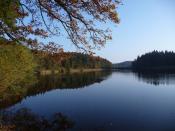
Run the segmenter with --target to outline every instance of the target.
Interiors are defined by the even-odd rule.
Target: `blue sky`
[[[173,0],[123,0],[123,5],[120,6],[118,10],[120,16],[121,22],[117,27],[111,26],[113,33],[113,40],[107,43],[106,47],[97,52],[96,51],[97,55],[99,55],[108,59],[113,63],[118,62],[135,59],[138,55],[151,51],[156,50],[163,50],[175,51],[175,1]]]
[[[124,5],[120,5],[117,10],[119,14],[121,21],[119,25],[107,24],[112,31],[113,40],[107,42],[106,46],[99,51],[95,51],[96,55],[98,55],[107,59],[114,63],[135,59],[138,55],[155,50],[163,51],[166,50],[171,51],[175,51],[175,0],[122,0]],[[64,36],[54,39],[59,42],[64,45],[65,51],[74,51],[75,49],[69,40],[66,40]]]

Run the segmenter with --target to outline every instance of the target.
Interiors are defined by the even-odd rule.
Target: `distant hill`
[[[121,69],[126,69],[131,68],[132,64],[132,61],[124,61],[124,62],[113,64],[112,67],[118,69],[116,68]]]

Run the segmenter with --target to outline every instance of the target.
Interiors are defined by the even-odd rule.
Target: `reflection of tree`
[[[94,72],[78,73],[63,75],[49,75],[39,76],[38,81],[39,82],[31,87],[27,88],[24,88],[26,87],[20,89],[20,91],[16,94],[9,92],[5,93],[8,94],[2,99],[0,99],[0,108],[4,108],[14,104],[20,101],[25,97],[35,95],[40,93],[44,93],[51,90],[56,89],[73,89],[82,88],[86,86],[90,85],[94,83],[98,83],[106,79],[111,73],[111,72],[106,71],[100,72],[100,71],[98,72]]]
[[[110,75],[111,73],[112,72],[107,72],[103,71],[105,72],[96,72],[76,73],[64,75],[50,75],[42,76],[39,78],[39,82],[32,88],[31,87],[28,91],[28,95],[35,95],[37,93],[43,93],[50,90],[55,89],[75,89],[82,88],[86,86],[90,85],[94,83],[98,83],[106,79],[106,77]]]
[[[145,82],[149,84],[158,85],[163,84],[161,85],[175,84],[175,75],[174,73],[166,72],[137,72],[135,73],[139,80]]]
[[[35,114],[28,109],[27,108],[24,108],[20,109],[15,112],[5,111],[7,112],[1,112],[1,123],[3,128],[11,128],[11,130],[26,131],[63,131],[67,129],[69,129],[74,127],[74,122],[71,120],[66,116],[61,113],[57,113],[53,115],[51,119],[46,119]]]

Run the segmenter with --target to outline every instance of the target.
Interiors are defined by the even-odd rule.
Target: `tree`
[[[4,42],[0,41],[0,91],[5,90],[7,87],[16,86],[22,82],[24,87],[24,82],[29,82],[31,77],[32,77],[33,71],[36,65],[35,64],[33,56],[28,48],[24,47],[25,46],[18,45],[14,43]]]
[[[51,70],[55,68],[56,69],[62,68],[65,69],[69,70],[70,69],[86,69],[95,68],[93,69],[101,68],[110,69],[112,65],[113,64],[109,61],[103,58],[95,56],[92,56],[87,54],[72,52],[63,52],[61,53],[55,53],[51,55],[43,57],[38,53],[37,56],[38,59],[39,57],[38,65],[40,65],[40,70],[45,69],[51,69]],[[60,57],[63,56],[65,57]],[[61,58],[63,59],[60,59]]]
[[[95,23],[105,23],[108,21],[115,23],[119,23],[118,13],[117,15],[116,9],[120,2],[117,0],[0,0],[0,37],[7,38],[14,41],[31,46],[33,48],[46,48],[51,46],[42,46],[41,42],[39,46],[36,37],[40,36],[45,38],[49,36],[57,35],[59,36],[63,29],[65,30],[69,38],[76,47],[82,50],[90,51],[94,49],[105,45],[106,40],[111,39],[111,33],[109,29],[99,28]],[[49,45],[55,47],[53,43]]]
[[[137,58],[132,64],[133,68],[137,70],[148,70],[152,69],[157,70],[167,70],[167,71],[169,70],[174,71],[175,69],[175,53],[170,51],[164,51],[166,52],[160,51],[152,51],[154,52],[150,52],[142,55]]]

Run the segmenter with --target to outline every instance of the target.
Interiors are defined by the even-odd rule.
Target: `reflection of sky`
[[[118,62],[128,60],[132,60],[141,54],[154,50],[175,50],[175,14],[174,16],[175,8],[175,4],[174,0],[123,0],[123,5],[120,6],[118,11],[120,16],[121,22],[118,26],[109,24],[106,24],[113,30],[113,40],[107,43],[106,47],[101,49],[100,51],[96,51],[96,54],[106,58],[114,62]],[[71,45],[69,40],[66,40],[64,36],[47,39],[49,40],[53,40],[58,43],[63,44],[66,51],[70,50],[74,50],[74,46]],[[46,41],[48,40],[43,40]]]

